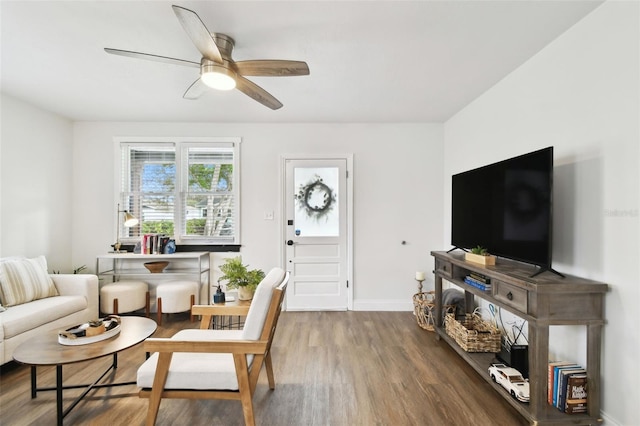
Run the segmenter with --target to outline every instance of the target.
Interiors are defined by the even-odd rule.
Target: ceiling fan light
[[[235,72],[228,68],[217,64],[208,64],[201,67],[201,78],[204,84],[214,89],[221,90],[231,90],[236,87]]]

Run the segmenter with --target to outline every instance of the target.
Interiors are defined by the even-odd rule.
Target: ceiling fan
[[[236,88],[258,102],[274,110],[281,108],[283,104],[262,88],[244,77],[247,76],[294,76],[309,75],[308,65],[302,61],[278,60],[262,60],[234,61],[231,56],[234,45],[234,40],[226,34],[212,33],[208,30],[197,14],[193,11],[173,4],[172,8],[179,21],[196,47],[202,55],[202,60],[198,62],[124,50],[108,48],[104,49],[107,53],[124,56],[173,64],[200,68],[200,76],[186,91],[183,96],[186,99],[197,99],[210,88],[221,90],[229,90]]]

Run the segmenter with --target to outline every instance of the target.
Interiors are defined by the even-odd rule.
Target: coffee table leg
[[[62,369],[62,365],[56,365],[56,394],[57,416],[57,426],[63,426],[63,386]]]
[[[36,370],[36,366],[34,365],[32,366],[31,367],[31,398],[34,399],[37,397],[37,389]]]

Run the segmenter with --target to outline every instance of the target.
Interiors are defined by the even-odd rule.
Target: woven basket
[[[447,313],[445,319],[445,332],[451,337],[467,352],[489,352],[496,353],[500,352],[501,338],[501,333],[494,325],[482,319],[479,314],[466,314],[464,321],[461,322],[456,320],[453,314]]]
[[[422,292],[418,293],[413,296],[414,312],[418,325],[422,328],[429,331],[434,331],[435,325],[433,314],[435,306],[435,291],[430,291],[428,292]],[[451,312],[455,312],[456,306],[454,305],[443,305],[443,311],[447,313]]]

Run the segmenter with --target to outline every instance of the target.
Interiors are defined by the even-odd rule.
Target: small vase
[[[238,289],[238,299],[241,300],[249,300],[253,299],[254,291],[250,289],[245,286],[239,286]]]

